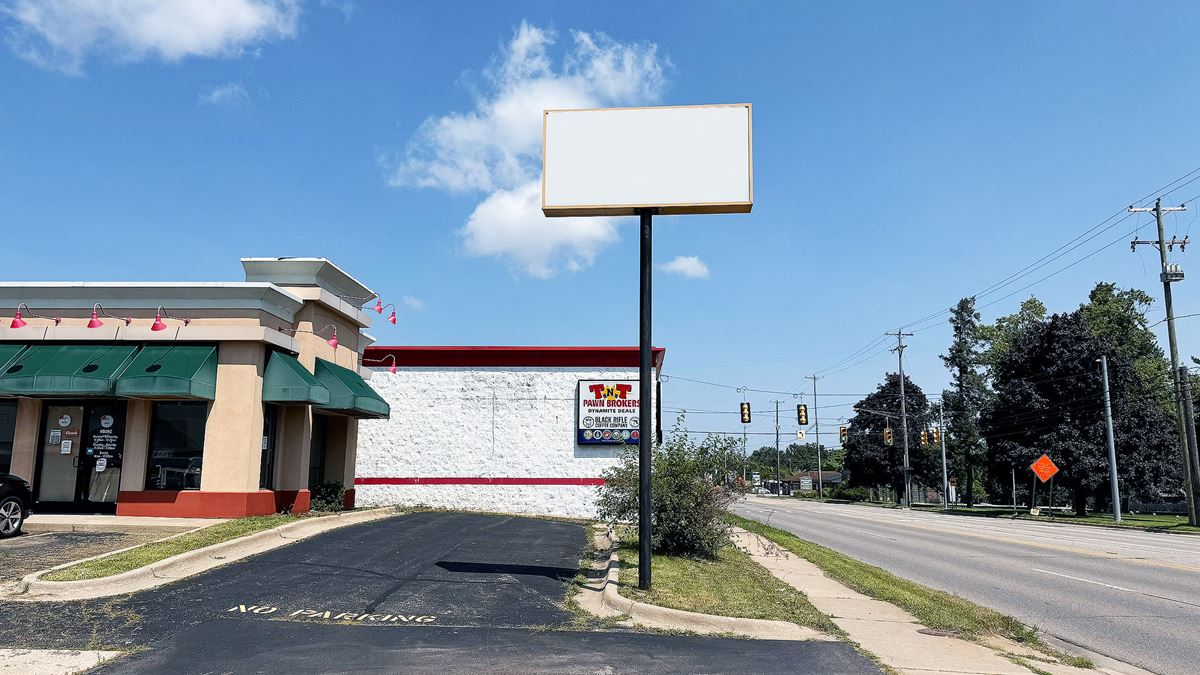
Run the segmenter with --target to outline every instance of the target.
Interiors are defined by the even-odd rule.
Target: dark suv
[[[22,525],[28,516],[32,500],[32,491],[29,483],[19,477],[8,474],[0,474],[0,539],[11,537],[20,533]]]

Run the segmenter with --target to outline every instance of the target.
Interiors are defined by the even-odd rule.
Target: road
[[[839,551],[913,581],[960,596],[1015,617],[1050,634],[1099,653],[1160,673],[1194,673],[1200,671],[1200,536],[1145,532],[1086,526],[951,515],[940,513],[752,497],[734,507],[737,513],[789,531],[805,539]]]
[[[473,673],[878,673],[878,669],[844,642],[770,642],[641,633],[622,629],[576,630],[564,602],[589,534],[581,524],[505,516],[436,512],[406,515],[339,529],[175,583],[125,597],[75,603],[0,603],[0,647],[60,649],[118,648],[137,652],[93,671],[106,674],[161,673],[340,673],[344,672]]]

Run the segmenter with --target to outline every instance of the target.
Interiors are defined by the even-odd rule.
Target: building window
[[[157,402],[153,405],[146,489],[191,490],[200,488],[204,439],[208,407],[208,402]]]
[[[17,401],[0,401],[0,473],[8,473],[11,469],[11,461],[17,414]]]
[[[309,463],[309,471],[308,488],[313,490],[320,486],[324,481],[325,460],[329,421],[327,416],[314,414],[312,418],[312,422]]]

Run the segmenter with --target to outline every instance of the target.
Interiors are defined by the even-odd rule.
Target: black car
[[[8,474],[0,474],[0,539],[11,537],[20,533],[22,525],[29,514],[30,506],[32,502],[32,493],[30,484],[22,478]]]

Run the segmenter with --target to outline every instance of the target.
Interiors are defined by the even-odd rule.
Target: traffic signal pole
[[[1179,422],[1179,440],[1183,462],[1183,481],[1187,498],[1189,524],[1193,526],[1200,525],[1200,513],[1197,509],[1196,495],[1197,487],[1197,448],[1189,442],[1189,436],[1195,436],[1194,431],[1189,435],[1187,431],[1188,426],[1194,426],[1194,421],[1185,417],[1185,408],[1182,394],[1183,390],[1179,374],[1180,370],[1171,285],[1176,279],[1168,273],[1168,244],[1172,249],[1175,244],[1186,245],[1186,237],[1182,243],[1174,238],[1168,243],[1165,239],[1163,213],[1187,210],[1184,206],[1163,208],[1161,197],[1156,199],[1154,207],[1127,208],[1130,213],[1149,212],[1155,215],[1158,236],[1157,240],[1132,240],[1131,249],[1135,251],[1138,245],[1155,245],[1159,250],[1161,267],[1160,278],[1163,284],[1166,315],[1172,370]]]
[[[897,347],[892,350],[898,353],[900,389],[901,417],[902,428],[904,471],[904,493],[903,506],[911,508],[911,475],[907,421],[906,411],[905,380],[903,368],[903,351],[906,347],[903,343],[903,337],[913,335],[910,333],[896,332],[888,334],[897,337]]]

